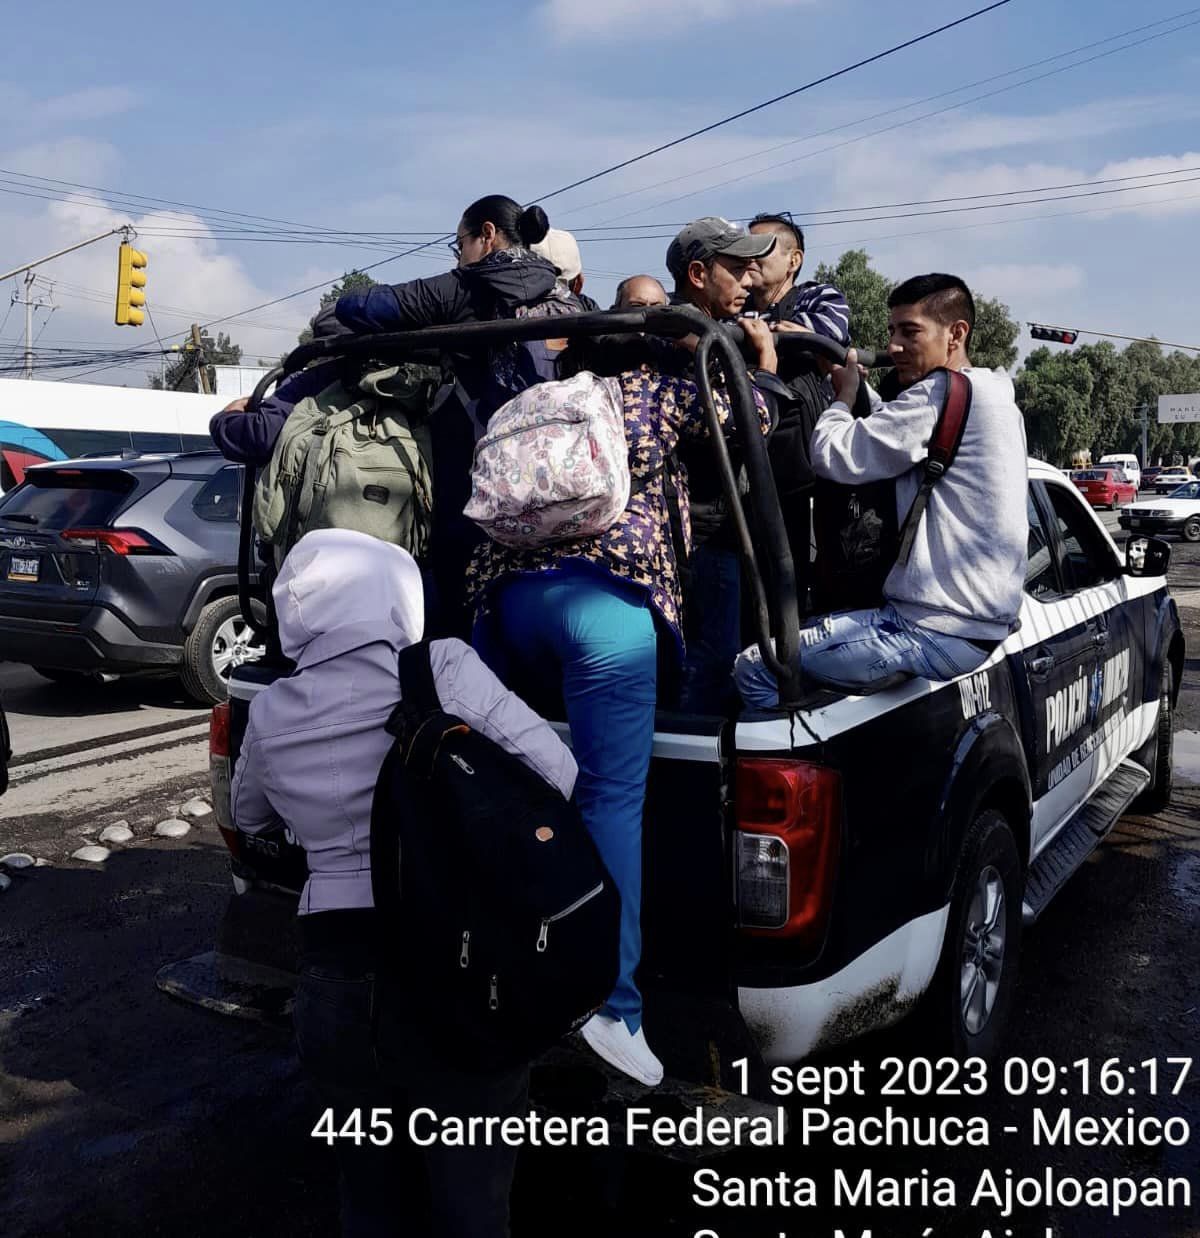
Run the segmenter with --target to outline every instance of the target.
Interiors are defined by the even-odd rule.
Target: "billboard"
[[[1200,422],[1200,392],[1189,394],[1170,394],[1160,395],[1158,401],[1158,424]]]

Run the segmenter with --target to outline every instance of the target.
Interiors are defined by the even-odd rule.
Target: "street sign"
[[[1158,401],[1158,424],[1200,422],[1200,393],[1172,394],[1160,395]]]

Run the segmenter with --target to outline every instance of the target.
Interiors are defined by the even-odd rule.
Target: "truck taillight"
[[[210,756],[210,780],[215,821],[229,850],[236,859],[241,859],[240,837],[233,825],[231,807],[231,764],[230,760],[231,744],[231,708],[229,702],[222,702],[213,708],[210,720],[209,752]]]
[[[838,772],[806,762],[775,758],[742,758],[737,763],[735,791],[736,828],[734,853],[739,927],[749,934],[796,940],[812,946],[820,944],[830,913],[840,847],[841,819],[841,784]]]

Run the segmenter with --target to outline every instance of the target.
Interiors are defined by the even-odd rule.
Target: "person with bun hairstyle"
[[[574,298],[568,289],[557,290],[558,270],[549,260],[533,253],[531,247],[545,240],[550,229],[545,211],[539,206],[524,208],[506,195],[488,195],[467,206],[457,226],[455,241],[448,245],[458,264],[451,272],[395,285],[376,285],[365,291],[344,294],[336,303],[336,317],[353,332],[389,332],[515,317],[518,307],[529,307],[554,296]],[[576,311],[582,308],[576,300],[572,302]]]
[[[557,266],[529,248],[547,238],[550,222],[541,206],[524,207],[508,196],[490,195],[473,202],[464,211],[449,247],[458,265],[444,274],[342,295],[334,306],[338,322],[355,333],[391,332],[498,319],[578,313],[585,308],[576,295],[559,280]],[[454,378],[435,397],[430,425],[434,503],[431,536],[431,627],[436,635],[470,636],[463,582],[466,565],[482,535],[461,513],[470,496],[470,469],[475,443],[494,410],[521,390],[557,375],[563,342],[533,341],[500,349],[482,349],[448,358]]]

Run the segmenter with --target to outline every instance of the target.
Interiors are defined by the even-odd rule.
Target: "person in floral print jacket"
[[[575,799],[622,898],[620,978],[604,1009],[583,1026],[583,1037],[601,1057],[649,1087],[661,1082],[663,1070],[641,1030],[642,1002],[634,975],[640,959],[641,823],[653,739],[660,635],[665,656],[677,662],[683,654],[680,587],[664,483],[680,440],[702,440],[709,432],[694,382],[643,367],[620,376],[633,491],[625,512],[600,536],[533,549],[515,549],[489,540],[476,551],[467,573],[467,595],[476,607],[475,644],[502,680],[531,699],[561,690],[579,772]],[[747,324],[762,369],[775,369],[775,347],[765,323]],[[720,388],[714,394],[721,423],[731,425],[729,398]],[[691,542],[686,517],[686,472],[672,478],[681,491],[685,543]],[[766,402],[754,391],[764,435],[771,426]]]

